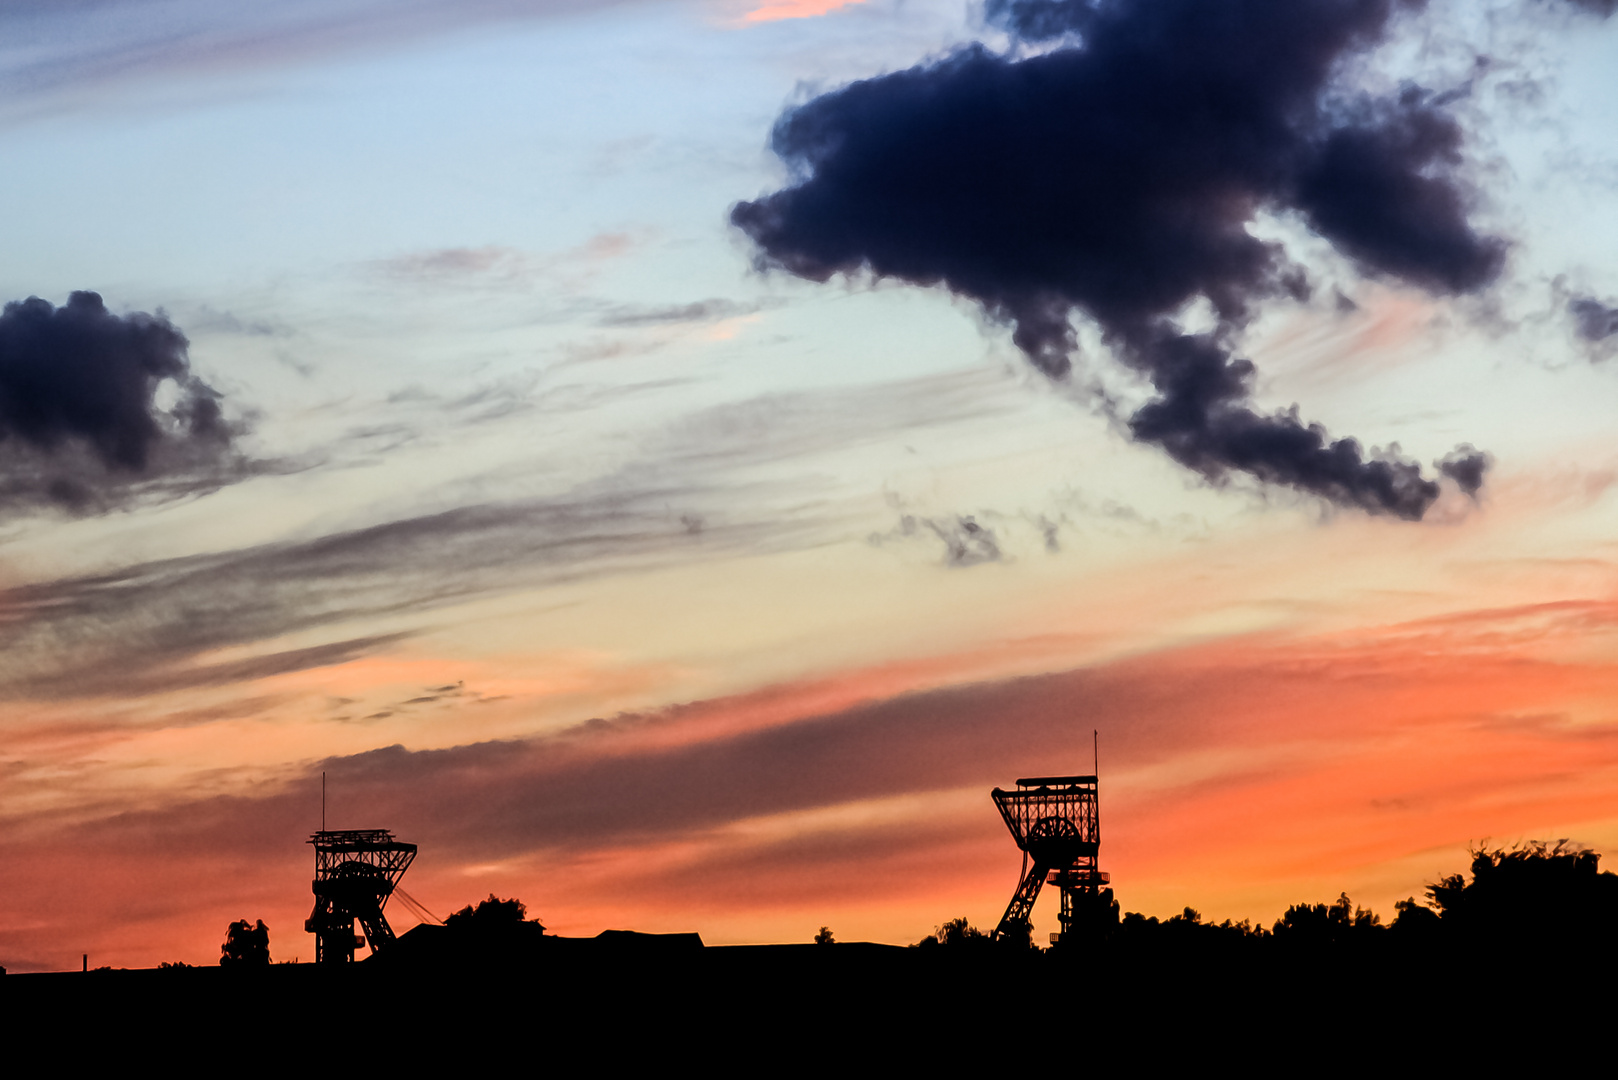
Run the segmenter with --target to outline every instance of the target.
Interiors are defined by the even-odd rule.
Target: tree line
[[[1547,951],[1618,941],[1618,874],[1599,870],[1599,854],[1565,842],[1528,842],[1509,848],[1481,847],[1471,850],[1470,874],[1450,874],[1427,886],[1423,902],[1413,897],[1397,902],[1391,924],[1342,893],[1333,902],[1293,904],[1268,927],[1248,920],[1208,922],[1192,907],[1166,919],[1120,910],[1109,889],[1097,895],[1059,947],[1227,949],[1332,950],[1343,951],[1486,944]],[[926,948],[1034,947],[1027,929],[999,942],[961,917],[944,923],[916,945]]]

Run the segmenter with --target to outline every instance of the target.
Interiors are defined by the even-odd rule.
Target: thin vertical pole
[[[321,787],[322,798],[321,802],[322,818],[321,831],[326,832],[326,774],[324,770],[322,773],[322,789]]]

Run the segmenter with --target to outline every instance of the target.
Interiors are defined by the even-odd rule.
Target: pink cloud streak
[[[836,10],[864,2],[864,0],[779,0],[779,2],[762,4],[742,17],[745,23],[755,23],[822,16]]]

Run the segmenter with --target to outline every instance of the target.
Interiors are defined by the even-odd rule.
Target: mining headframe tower
[[[1094,920],[1103,919],[1111,912],[1113,897],[1107,885],[1109,876],[1097,868],[1099,845],[1098,778],[1094,775],[1019,778],[1014,792],[995,788],[990,794],[1024,856],[1022,879],[993,935],[996,941],[1026,933],[1035,900],[1045,882],[1058,886],[1061,893],[1060,933],[1052,936],[1052,944],[1077,942]]]
[[[361,939],[354,933],[354,923],[358,921],[373,955],[393,944],[395,936],[382,911],[400,879],[417,854],[417,845],[397,841],[389,830],[319,831],[307,841],[315,848],[314,908],[304,928],[316,936],[316,964],[351,963]]]

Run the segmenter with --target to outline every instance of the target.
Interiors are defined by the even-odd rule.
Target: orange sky
[[[584,935],[608,926],[701,931],[707,941],[803,940],[825,923],[846,939],[912,941],[958,913],[989,926],[1009,896],[1019,859],[986,794],[1022,774],[1088,767],[1091,729],[1101,731],[1104,858],[1125,908],[1167,914],[1189,903],[1210,916],[1271,920],[1288,904],[1349,894],[1391,917],[1391,903],[1464,866],[1465,844],[1568,836],[1599,845],[1618,835],[1611,799],[1618,786],[1616,603],[1588,601],[1493,609],[1319,636],[1253,633],[1071,670],[929,688],[963,656],[900,669],[879,668],[563,729],[548,736],[417,752],[398,747],[324,761],[249,788],[79,821],[72,814],[7,833],[6,923],[12,947],[39,966],[68,967],[77,949],[114,966],[209,958],[219,924],[246,914],[269,922],[277,957],[309,956],[301,925],[309,829],[322,767],[330,777],[334,826],[385,824],[422,847],[404,886],[440,915],[489,892],[523,897],[557,931]],[[1054,899],[1037,912],[1041,934],[1054,919]]]

